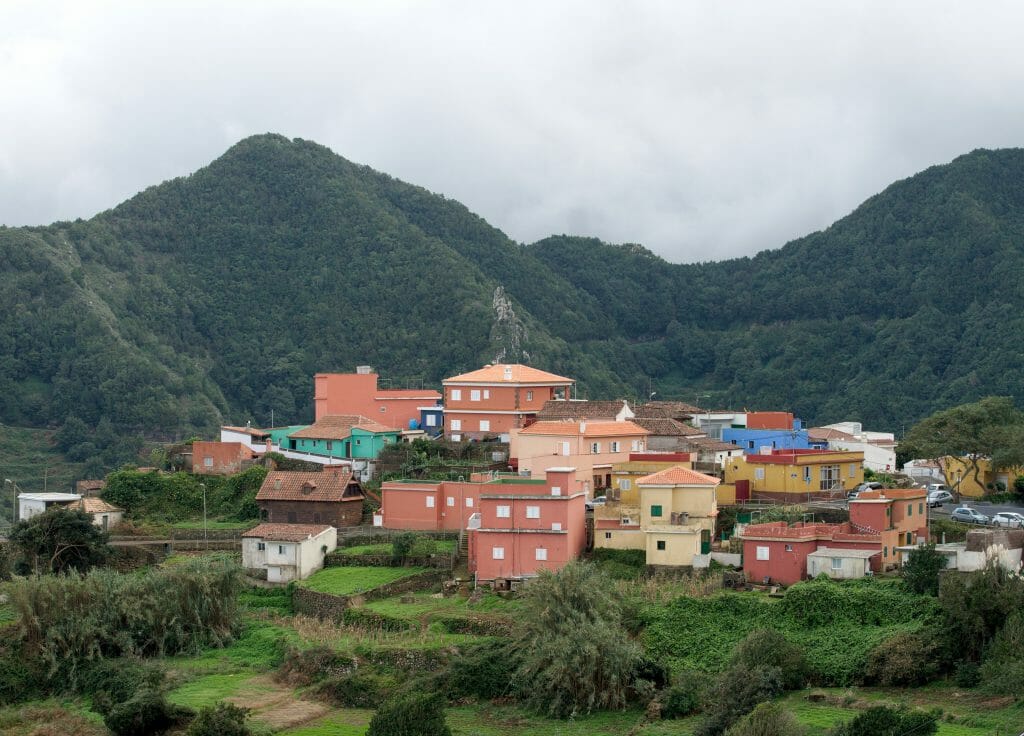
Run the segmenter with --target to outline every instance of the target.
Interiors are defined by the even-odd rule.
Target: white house
[[[826,443],[829,450],[856,452],[862,452],[864,456],[864,467],[877,472],[890,472],[896,470],[896,442],[894,434],[880,432],[864,431],[861,422],[840,422],[810,429],[808,435],[811,442]]]
[[[323,567],[325,555],[337,548],[337,529],[326,525],[308,524],[263,523],[242,534],[242,565],[247,569],[266,569],[268,582],[286,583],[291,581],[304,579]]]
[[[106,531],[120,524],[124,516],[124,510],[96,497],[85,497],[76,502],[68,504],[68,508],[81,510],[93,517],[93,523]]]
[[[19,493],[18,498],[19,511],[18,516],[19,520],[26,520],[44,512],[51,507],[58,505],[66,505],[81,501],[82,497],[78,494],[72,493],[48,492],[40,493]]]

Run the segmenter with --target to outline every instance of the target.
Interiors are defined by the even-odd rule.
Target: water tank
[[[415,419],[409,419],[408,425],[410,430],[415,430],[420,428],[420,424],[419,420]]]

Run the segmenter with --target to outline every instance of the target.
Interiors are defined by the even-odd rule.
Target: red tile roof
[[[656,418],[667,418],[678,419],[707,412],[697,407],[681,401],[650,401],[635,408],[637,417]]]
[[[630,420],[645,429],[652,435],[665,437],[670,436],[681,436],[686,437],[699,436],[703,436],[705,432],[671,418],[644,418],[638,417]]]
[[[290,438],[342,440],[349,437],[354,427],[373,433],[392,432],[400,432],[400,429],[388,427],[361,415],[328,415],[322,417],[307,428],[291,433]]]
[[[76,502],[72,502],[69,506],[84,511],[89,514],[104,513],[123,512],[123,509],[115,506],[99,498],[93,497],[86,497]]]
[[[646,436],[648,432],[630,421],[616,422],[600,422],[588,421],[584,422],[568,421],[539,421],[520,431],[520,434],[535,435],[578,436],[580,432],[580,425],[584,424],[583,437],[589,437]]]
[[[679,485],[716,486],[721,482],[718,478],[700,473],[691,469],[680,466],[675,466],[640,478],[635,482],[639,485]]]
[[[595,419],[614,420],[628,403],[624,400],[602,400],[598,401],[584,400],[547,400],[542,408],[537,414],[538,421],[566,419]]]
[[[558,385],[574,383],[573,379],[546,372],[526,365],[518,364],[498,364],[485,366],[480,369],[444,379],[443,384],[468,382],[473,383],[525,384]]]
[[[330,468],[319,472],[273,471],[269,472],[256,496],[256,501],[324,501],[333,502],[362,500],[363,496],[357,484],[352,484],[352,474],[350,468]]]
[[[333,528],[328,525],[308,524],[263,523],[243,533],[242,538],[258,538],[270,541],[295,542],[300,542],[319,535]]]
[[[808,429],[808,436],[809,440],[822,441],[838,440],[845,441],[856,441],[856,438],[850,434],[836,429],[823,427],[813,427]]]

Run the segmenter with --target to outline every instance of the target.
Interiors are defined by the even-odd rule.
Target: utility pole
[[[8,478],[5,478],[3,483],[12,485],[12,508],[11,512],[12,516],[11,520],[12,528],[17,520],[17,486],[16,482]]]
[[[203,499],[203,521],[204,543],[204,547],[208,552],[207,513],[207,508],[206,487],[206,483],[199,483],[202,489]]]

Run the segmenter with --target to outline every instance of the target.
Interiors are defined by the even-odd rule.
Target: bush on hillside
[[[336,706],[358,708],[372,708],[388,698],[396,690],[396,683],[393,677],[361,669],[328,678],[319,682],[314,691],[317,696]]]
[[[965,574],[941,576],[939,601],[944,617],[941,629],[945,651],[952,660],[980,662],[986,650],[1014,612],[1024,609],[1024,579],[1007,571],[993,561],[984,570]]]
[[[419,692],[411,692],[386,701],[380,706],[370,721],[366,736],[451,736],[451,732],[445,721],[444,701],[439,695]]]
[[[250,736],[252,732],[245,723],[249,709],[239,707],[233,704],[222,701],[212,706],[202,708],[187,729],[186,736]]]
[[[777,703],[768,702],[759,704],[755,709],[738,721],[725,732],[725,736],[803,736],[807,730],[800,724],[794,716]]]
[[[884,641],[869,654],[865,675],[869,682],[888,687],[911,687],[923,685],[939,675],[938,646],[934,639],[926,635],[902,632]]]
[[[117,736],[137,736],[141,734],[161,734],[187,720],[192,714],[191,710],[168,703],[165,694],[161,689],[143,685],[128,700],[113,704],[104,715],[104,724]]]
[[[443,676],[444,689],[448,697],[454,699],[469,697],[492,699],[507,695],[510,689],[513,675],[518,664],[518,658],[515,651],[507,641],[497,640],[468,646],[456,656],[451,659]]]
[[[735,665],[719,675],[709,696],[709,703],[704,720],[700,723],[694,732],[696,736],[718,736],[763,702],[770,700],[784,691],[782,671],[776,667],[762,667],[751,669],[743,665]]]
[[[797,689],[806,685],[808,668],[802,648],[787,640],[785,636],[772,628],[752,630],[735,648],[731,660],[731,666],[742,666],[752,670],[761,667],[777,667],[781,674],[782,684],[785,689]]]
[[[572,562],[554,573],[545,570],[527,587],[522,599],[523,607],[514,635],[514,645],[521,658],[514,679],[514,688],[529,707],[553,717],[564,718],[597,710],[624,707],[629,700],[642,651],[630,638],[623,627],[620,601],[609,580],[591,563]]]
[[[396,535],[392,541],[392,557],[397,561],[403,560],[409,556],[419,536],[412,532],[403,532]]]
[[[836,727],[830,732],[830,736],[910,736],[931,736],[938,731],[938,716],[920,711],[911,711],[883,706],[877,706],[864,711],[851,720]]]
[[[686,717],[700,710],[707,688],[707,676],[702,673],[691,671],[686,671],[677,677],[674,683],[663,690],[659,697],[661,706],[660,714],[663,719],[672,719]]]
[[[998,694],[1019,695],[1024,681],[1024,611],[1018,609],[1008,617],[1004,626],[995,636],[985,654],[985,658],[979,669],[980,683],[987,691]]]
[[[288,649],[274,676],[276,681],[295,686],[305,686],[329,678],[338,677],[348,674],[356,665],[355,660],[324,645],[302,650],[294,648]]]
[[[946,568],[946,557],[936,551],[934,544],[927,544],[918,547],[911,551],[906,562],[901,569],[901,574],[905,583],[915,594],[937,596],[939,589],[939,578],[941,571]]]

